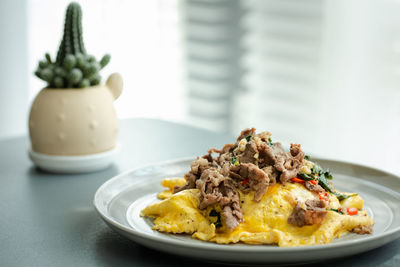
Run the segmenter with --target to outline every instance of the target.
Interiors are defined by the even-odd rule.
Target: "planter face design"
[[[32,105],[29,118],[29,130],[31,142],[31,147],[34,152],[50,155],[73,156],[94,154],[112,150],[116,145],[118,134],[118,121],[115,110],[113,105],[113,101],[118,98],[122,91],[122,77],[115,73],[110,76],[105,85],[96,86],[80,89],[42,89],[35,99]]]

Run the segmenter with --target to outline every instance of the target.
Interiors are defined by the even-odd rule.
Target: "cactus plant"
[[[101,82],[101,78],[99,71],[105,67],[110,61],[110,55],[106,54],[98,62],[94,56],[87,54],[83,41],[82,30],[82,13],[80,5],[75,2],[71,2],[68,6],[66,13],[63,36],[55,61],[52,61],[50,54],[45,53],[45,59],[40,61],[34,75],[47,82],[49,88],[82,88],[97,85]]]

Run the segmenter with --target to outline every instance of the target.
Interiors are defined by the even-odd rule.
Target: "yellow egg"
[[[288,218],[291,214],[295,205],[298,201],[303,202],[310,199],[318,199],[317,195],[306,189],[303,185],[296,183],[277,184],[271,185],[259,203],[253,200],[253,192],[246,194],[240,192],[241,205],[244,222],[231,231],[227,229],[222,219],[222,227],[216,228],[216,217],[209,214],[214,210],[219,213],[221,210],[219,206],[211,206],[204,210],[198,210],[200,192],[196,189],[184,190],[176,194],[172,194],[173,186],[181,186],[185,183],[183,178],[172,178],[161,183],[170,189],[163,192],[161,197],[167,197],[160,202],[148,206],[142,212],[142,216],[155,217],[153,229],[164,232],[175,233],[186,233],[197,239],[225,244],[240,242],[254,244],[275,244],[285,247],[331,243],[334,238],[339,237],[357,227],[366,226],[372,226],[374,222],[365,212],[360,212],[359,215],[353,216],[340,214],[334,211],[328,211],[322,223],[300,227],[287,223]],[[361,197],[356,195],[341,202],[346,207],[355,207],[362,210],[363,201]],[[329,195],[329,208],[336,209],[341,207],[341,204],[334,195]]]
[[[341,203],[340,203],[343,208],[347,208],[354,207],[360,210],[361,209],[363,208],[364,200],[358,194],[354,194],[354,195],[346,199],[341,201]],[[346,193],[350,195],[353,193]]]
[[[183,178],[165,178],[167,179],[163,179],[161,183],[162,186],[168,188],[168,189],[158,194],[158,198],[163,199],[165,199],[169,197],[173,194],[173,191],[175,186],[179,186],[180,187],[185,185],[186,184],[186,180]]]

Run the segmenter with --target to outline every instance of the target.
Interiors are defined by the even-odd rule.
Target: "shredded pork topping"
[[[304,162],[304,153],[299,144],[291,144],[290,151],[286,153],[280,142],[272,143],[269,132],[264,132],[257,134],[255,128],[242,130],[234,144],[226,144],[221,150],[217,149],[210,149],[206,155],[199,157],[191,163],[191,169],[185,176],[187,183],[182,187],[176,187],[174,190],[175,193],[185,189],[196,188],[200,190],[200,198],[199,209],[205,209],[210,206],[216,204],[220,206],[222,211],[221,215],[226,224],[229,229],[234,229],[243,219],[238,191],[239,189],[246,193],[250,191],[254,191],[254,201],[260,201],[270,185],[278,182],[285,183],[290,179],[296,176],[302,167]]]

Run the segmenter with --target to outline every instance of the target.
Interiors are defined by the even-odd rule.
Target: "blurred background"
[[[112,56],[111,62],[102,73],[103,79],[116,70],[123,75],[125,84],[123,95],[114,103],[120,119],[136,117],[155,118],[187,123],[215,131],[228,132],[237,135],[242,128],[251,127],[271,131],[275,140],[301,143],[304,149],[312,154],[366,164],[400,174],[400,0],[146,0],[88,0],[78,2],[82,5],[84,38],[87,50],[97,57],[109,52]],[[27,134],[27,121],[30,104],[44,83],[32,75],[39,61],[47,51],[54,57],[61,38],[65,9],[69,2],[65,0],[1,0],[0,6],[0,139]]]

